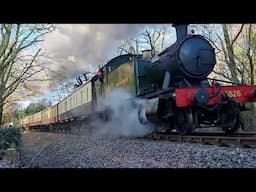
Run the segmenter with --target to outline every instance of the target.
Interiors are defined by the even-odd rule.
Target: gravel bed
[[[0,168],[11,168],[11,167],[7,161],[5,160],[0,160]]]
[[[23,144],[21,154],[21,167],[59,168],[256,168],[256,149],[248,148],[224,147],[209,145],[205,145],[193,143],[180,143],[165,141],[156,141],[143,139],[121,138],[111,138],[91,137],[87,135],[82,136],[65,134],[49,133],[30,132],[23,135]]]
[[[20,166],[16,164],[11,164],[10,161],[9,163],[5,157],[4,159],[0,160],[0,169],[3,168],[17,168]]]

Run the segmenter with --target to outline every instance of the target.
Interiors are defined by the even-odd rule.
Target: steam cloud
[[[141,32],[145,25],[143,24],[56,24],[56,30],[48,35],[45,40],[42,44],[42,46],[55,60],[56,61],[54,65],[52,65],[52,70],[55,71],[61,72],[60,80],[71,78],[86,71],[95,71],[99,65],[105,64],[108,60],[117,55],[117,48],[122,40],[126,40],[135,37]]]
[[[106,123],[99,120],[91,123],[94,128],[94,137],[109,137],[113,138],[120,137],[130,137],[143,136],[152,132],[152,127],[148,125],[144,125],[139,122],[138,115],[138,105],[134,104],[140,102],[140,104],[144,104],[143,100],[135,100],[131,93],[123,89],[118,88],[112,91],[104,99],[99,106],[98,110],[103,109],[99,107],[109,106],[112,111],[112,116],[110,121]]]

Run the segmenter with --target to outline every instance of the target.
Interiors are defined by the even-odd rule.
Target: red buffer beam
[[[214,105],[218,103],[226,103],[225,99],[223,99],[226,95],[234,100],[239,103],[251,102],[255,102],[256,100],[256,86],[224,86],[218,87],[214,86],[208,88],[204,88],[209,94],[210,98],[207,104],[205,105]],[[176,92],[176,105],[179,107],[186,107],[196,105],[195,95],[199,89],[203,89],[201,88],[179,88],[181,89],[176,89],[175,94]],[[213,97],[211,97],[215,95],[217,96]],[[218,93],[217,95],[215,94]]]

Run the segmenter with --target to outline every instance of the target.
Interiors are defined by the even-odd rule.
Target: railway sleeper
[[[245,138],[247,139],[243,138],[240,138],[239,143],[241,147],[250,148],[255,148],[256,146],[256,139],[250,138]]]

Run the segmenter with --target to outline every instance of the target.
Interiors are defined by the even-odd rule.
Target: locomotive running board
[[[175,88],[173,87],[169,87],[171,88],[162,89],[155,92],[142,95],[139,95],[139,97],[147,99],[151,99],[156,97],[160,97],[159,96],[175,90]]]

